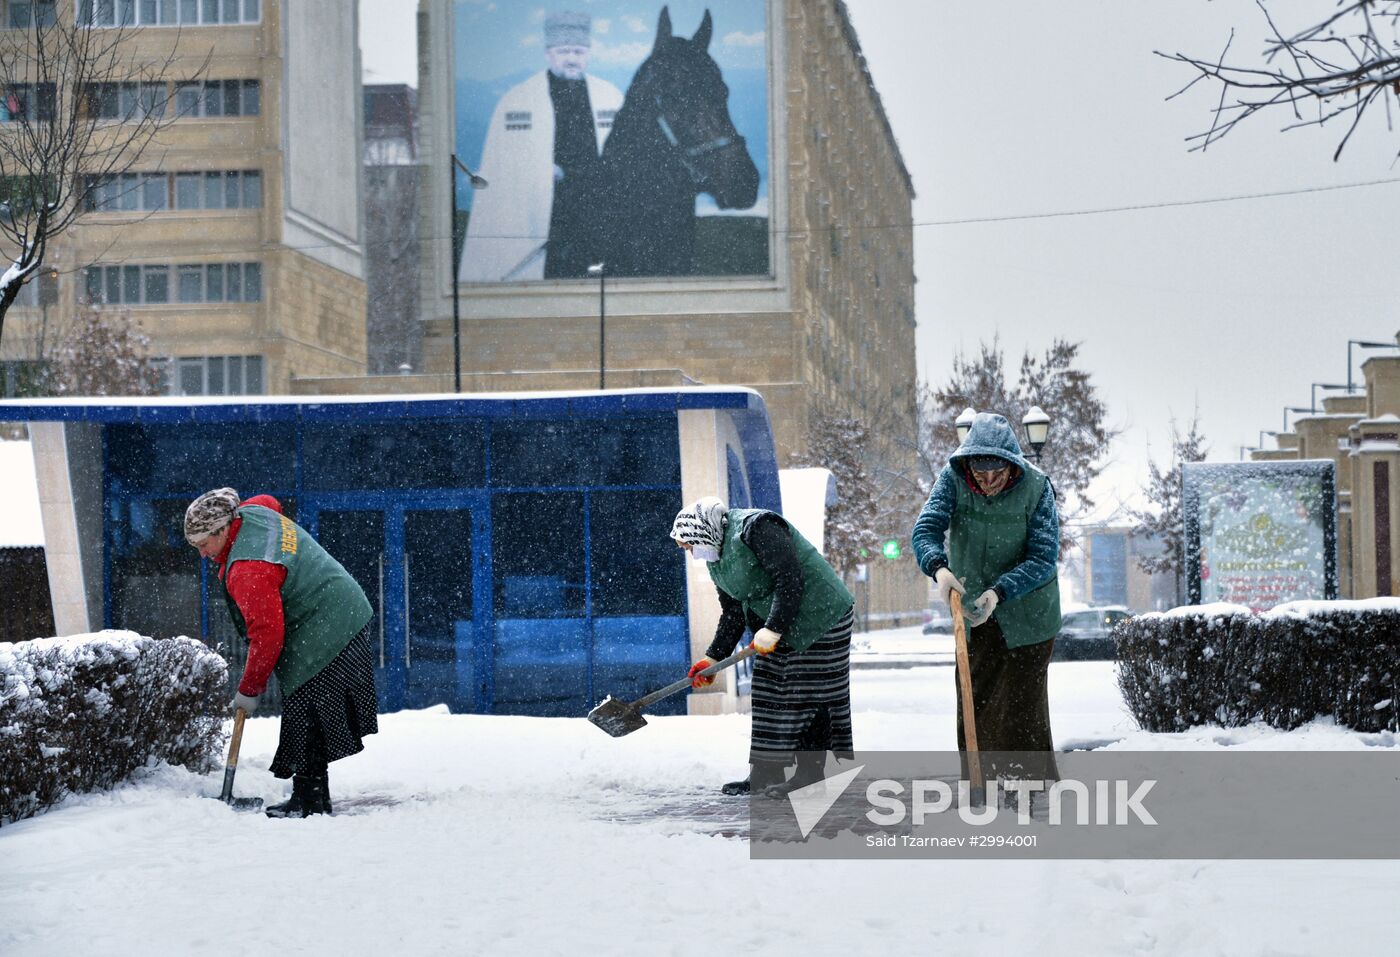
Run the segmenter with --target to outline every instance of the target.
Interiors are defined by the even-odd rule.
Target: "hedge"
[[[183,637],[158,640],[125,631],[106,631],[95,634],[0,644],[0,825],[31,816],[61,800],[68,793],[108,789],[154,758],[203,772],[216,765],[223,742],[227,666],[219,655],[198,641]]]
[[[1391,598],[1361,601],[1300,602],[1284,605],[1258,616],[1242,606],[1214,605],[1188,607],[1165,613],[1141,615],[1119,624],[1115,630],[1119,662],[1119,684],[1128,708],[1146,731],[1178,731],[1207,722],[1233,728],[1258,721],[1283,729],[1293,729],[1319,716],[1331,716],[1339,725],[1365,732],[1400,729],[1400,601]]]

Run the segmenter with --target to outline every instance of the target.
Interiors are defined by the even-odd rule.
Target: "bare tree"
[[[1014,384],[1008,378],[1004,354],[998,340],[981,344],[979,354],[970,358],[960,353],[954,359],[952,376],[942,387],[923,386],[920,401],[919,455],[930,476],[935,477],[959,446],[955,421],[964,409],[1003,414],[1020,436],[1022,416],[1033,406],[1040,406],[1052,419],[1050,438],[1039,465],[1051,478],[1061,513],[1063,545],[1071,544],[1063,532],[1072,518],[1095,508],[1087,490],[1107,462],[1109,446],[1119,432],[1106,425],[1107,410],[1087,372],[1075,367],[1079,344],[1057,339],[1041,357],[1025,351]]]
[[[1197,409],[1185,434],[1180,432],[1174,419],[1171,424],[1172,450],[1170,467],[1164,471],[1154,462],[1149,461],[1149,482],[1146,492],[1149,508],[1128,510],[1137,525],[1134,534],[1151,537],[1162,544],[1164,550],[1157,554],[1141,554],[1136,558],[1141,569],[1149,574],[1170,573],[1180,582],[1185,566],[1185,542],[1181,479],[1181,464],[1203,461],[1209,452],[1199,428],[1199,413]]]
[[[880,459],[882,441],[862,419],[827,408],[816,408],[809,419],[806,452],[794,457],[793,467],[822,467],[831,470],[835,479],[839,501],[828,510],[825,538],[825,558],[843,576],[879,551],[884,540],[904,537],[918,506],[917,487],[906,478],[907,470],[901,470]]]
[[[150,339],[128,313],[87,308],[61,331],[53,352],[45,364],[47,391],[57,395],[110,396],[146,396],[160,394],[161,368],[150,356]]]
[[[1384,106],[1388,128],[1392,125],[1390,97],[1400,97],[1400,2],[1396,0],[1342,0],[1334,3],[1331,14],[1296,32],[1283,30],[1261,0],[1256,0],[1269,34],[1258,62],[1227,63],[1234,40],[1234,30],[1219,56],[1209,60],[1181,53],[1157,55],[1185,64],[1197,74],[1175,97],[1202,81],[1219,86],[1219,97],[1208,130],[1188,138],[1193,150],[1203,150],[1251,116],[1264,111],[1283,111],[1292,118],[1283,129],[1325,125],[1335,120],[1347,126],[1333,155],[1336,161],[1367,111],[1380,100]]]
[[[33,4],[29,28],[0,31],[0,242],[0,259],[10,264],[0,275],[0,328],[23,283],[35,276],[48,255],[51,242],[89,208],[89,198],[103,182],[135,167],[161,131],[176,119],[176,111],[168,101],[167,77],[177,60],[178,29],[169,54],[152,60],[140,55],[132,41],[141,30],[128,26],[96,27],[75,17],[75,3]],[[203,64],[183,78],[202,76]]]

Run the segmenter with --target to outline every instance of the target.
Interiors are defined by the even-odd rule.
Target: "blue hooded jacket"
[[[1024,459],[1013,429],[1003,415],[979,412],[975,418],[967,437],[942,470],[914,526],[911,543],[920,569],[930,577],[949,564],[945,538],[950,526],[957,518],[958,484],[967,482],[965,464],[971,458],[991,455],[1004,459],[1021,470],[1015,481],[999,494],[1005,495],[1032,474],[1044,475]],[[998,576],[994,585],[1001,602],[1023,597],[1056,577],[1059,548],[1059,521],[1052,488],[1048,479],[1028,523],[1025,551],[1021,561]]]

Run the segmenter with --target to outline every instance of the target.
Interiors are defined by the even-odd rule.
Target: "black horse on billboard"
[[[697,272],[695,197],[707,192],[721,209],[748,209],[756,203],[759,175],[744,139],[735,129],[728,108],[728,89],[708,49],[714,31],[709,10],[691,40],[673,36],[669,10],[662,7],[653,51],[636,71],[600,157],[595,225],[598,232],[593,245],[611,276],[654,276],[691,275]]]

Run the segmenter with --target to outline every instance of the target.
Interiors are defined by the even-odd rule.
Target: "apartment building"
[[[85,19],[97,30],[133,27],[124,42],[137,62],[164,62],[174,51],[173,63],[159,82],[101,84],[85,93],[86,105],[100,121],[118,124],[153,110],[173,119],[129,171],[89,185],[95,186],[81,220],[53,244],[40,282],[32,283],[11,315],[0,356],[12,364],[32,358],[39,328],[50,337],[82,309],[127,312],[150,338],[152,353],[166,362],[165,389],[175,395],[286,394],[296,376],[362,375],[366,368],[366,286],[362,243],[360,79],[356,4],[335,0],[0,0],[0,27],[25,30],[56,17]]]

